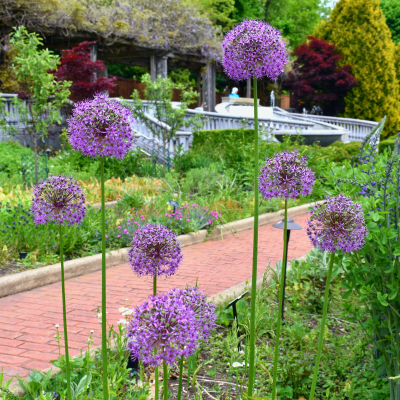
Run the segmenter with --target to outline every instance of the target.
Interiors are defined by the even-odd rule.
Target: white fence
[[[295,114],[288,113],[278,107],[274,107],[274,114],[279,118],[259,119],[259,128],[278,133],[296,134],[299,130],[312,132],[316,123],[325,130],[330,130],[334,133],[342,133],[342,140],[362,141],[377,124],[376,122],[362,120],[315,115]],[[199,114],[203,123],[203,130],[254,128],[254,119],[245,117],[225,115],[213,112],[203,112],[188,109],[186,113],[186,120]],[[136,133],[136,146],[140,147],[144,152],[149,154],[155,150],[159,152],[164,146],[153,135],[152,130],[142,121],[138,121],[133,127]],[[14,107],[12,102],[16,95],[12,94],[2,94],[5,110],[9,115],[7,123],[16,127],[23,133],[24,127],[20,121],[18,111]],[[181,144],[184,150],[190,149],[192,139],[192,128],[187,128],[183,131],[179,131],[174,139],[170,141],[167,147],[171,157],[173,156],[176,148]],[[151,105],[148,101],[144,101],[143,106],[145,110],[147,120],[153,124],[168,130],[171,128],[155,118]],[[63,120],[59,129],[66,126],[66,113],[62,112]],[[9,139],[5,134],[0,140]],[[132,104],[132,99],[126,101]],[[179,102],[173,105],[178,106]],[[121,101],[115,98],[116,101]]]
[[[349,141],[362,141],[371,131],[374,128],[378,125],[378,122],[364,120],[334,117],[320,115],[304,114],[289,114],[305,120],[319,121],[340,127],[345,129],[349,131],[348,138]]]

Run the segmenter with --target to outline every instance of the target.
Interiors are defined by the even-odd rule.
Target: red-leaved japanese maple
[[[84,41],[77,46],[66,50],[62,50],[61,63],[55,75],[60,80],[67,80],[73,83],[70,89],[71,93],[71,99],[77,101],[87,98],[93,97],[94,93],[107,91],[113,93],[112,88],[116,86],[115,80],[118,78],[97,77],[100,73],[104,72],[105,66],[101,60],[93,61],[90,60],[90,49],[96,42]]]
[[[309,35],[308,42],[297,46],[292,54],[298,57],[294,62],[293,67],[283,85],[284,88],[290,90],[292,97],[292,104],[300,111],[304,108],[311,110],[313,106],[317,106],[322,109],[324,115],[336,116],[340,113],[344,112],[345,105],[344,98],[349,90],[358,83],[352,74],[350,65],[339,65],[344,56],[337,51],[335,45]]]

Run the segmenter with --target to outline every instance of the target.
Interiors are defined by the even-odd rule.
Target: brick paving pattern
[[[61,282],[46,286],[0,299],[0,367],[8,378],[16,374],[24,377],[33,369],[44,369],[50,366],[49,361],[56,359],[59,351],[55,338],[55,324],[59,324],[61,335],[63,331],[62,320]],[[198,286],[208,295],[213,295],[251,278],[253,229],[229,236],[221,240],[214,240],[183,248],[184,261],[176,276],[158,279],[158,291],[163,292],[173,287],[183,287],[187,284],[194,285],[198,277]],[[85,349],[90,330],[94,329],[94,345],[100,345],[100,327],[97,317],[97,308],[101,306],[101,271],[92,273],[71,279],[66,282],[67,309],[70,355],[77,355],[81,349]],[[116,324],[122,317],[118,310],[121,306],[127,306],[126,298],[130,302],[128,306],[138,305],[152,293],[152,278],[137,278],[126,264],[107,269],[107,309],[109,323]],[[283,240],[283,232],[274,228],[270,224],[259,228],[259,260],[258,274],[263,275],[269,262],[273,267],[276,261],[282,258]],[[312,248],[304,230],[291,232],[289,258],[299,258]],[[302,215],[295,218],[296,222],[305,227],[307,215]]]

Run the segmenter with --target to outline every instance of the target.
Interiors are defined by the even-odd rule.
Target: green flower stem
[[[60,252],[61,272],[62,292],[63,314],[64,333],[65,351],[66,365],[67,387],[67,394],[68,400],[72,400],[71,392],[70,377],[70,368],[69,355],[68,346],[67,323],[66,307],[65,284],[64,265],[63,246],[62,225],[59,226],[60,244]]]
[[[273,381],[272,396],[272,400],[275,400],[276,392],[277,377],[278,361],[279,355],[280,337],[282,321],[283,292],[284,282],[284,271],[282,268],[281,273],[279,288],[279,303],[277,321],[276,335],[275,350],[274,358]],[[287,199],[285,199],[284,225],[283,233],[284,237],[283,261],[282,265],[284,268],[284,261],[286,260],[288,243],[287,242]]]
[[[104,159],[102,156],[100,159],[101,173],[101,218],[102,240],[102,311],[101,309],[102,317],[102,354],[103,376],[103,400],[109,400],[108,387],[107,355],[107,342],[106,299],[106,253],[105,230],[105,200],[104,177]]]
[[[164,395],[163,400],[168,400],[168,364],[165,362],[164,361],[163,368],[163,381]]]
[[[255,325],[256,317],[255,319],[256,307],[256,292],[257,270],[258,244],[258,186],[259,164],[258,133],[258,115],[257,92],[257,78],[254,76],[253,81],[254,107],[254,136],[255,140],[254,147],[254,160],[255,164],[254,168],[254,193],[255,197],[254,210],[254,227],[253,250],[252,284],[251,291],[251,306],[250,329],[250,347],[249,370],[248,392],[248,396],[253,396],[253,392],[255,376]]]
[[[181,400],[182,386],[183,368],[183,358],[180,359],[179,372],[179,380],[178,389],[177,400]]]
[[[335,252],[331,253],[331,254],[328,272],[326,283],[324,299],[323,315],[322,317],[319,337],[316,361],[314,369],[312,385],[309,398],[310,400],[314,399],[315,390],[316,386],[322,349],[324,338],[325,327],[327,314],[328,305],[329,297],[330,284],[334,260]]]
[[[158,366],[155,366],[155,400],[158,400],[159,398],[159,371]],[[154,275],[153,278],[153,295],[155,296],[157,293],[157,275]],[[155,354],[157,354],[157,350],[155,348]]]

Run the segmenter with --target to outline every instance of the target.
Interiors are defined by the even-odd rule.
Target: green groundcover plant
[[[344,299],[342,284],[347,280],[340,255],[335,255],[329,298],[329,310],[319,377],[316,389],[316,398],[343,400],[353,399],[368,400],[389,399],[389,389],[386,377],[378,375],[374,367],[374,356],[370,346],[372,336],[368,327],[360,329],[355,314],[363,324],[368,318],[365,312],[365,305],[354,292]],[[279,370],[278,394],[280,400],[297,400],[309,393],[319,329],[318,322],[321,316],[321,309],[311,297],[309,282],[322,283],[319,287],[316,283],[311,290],[316,297],[323,298],[325,289],[323,285],[329,266],[329,257],[318,249],[314,249],[304,260],[294,260],[288,270],[286,283],[287,307],[285,317],[287,321],[282,330]],[[237,303],[238,323],[233,320],[232,308],[223,303],[217,306],[217,326],[211,330],[208,342],[204,342],[189,358],[184,357],[182,362],[184,398],[195,399],[206,398],[207,392],[217,399],[245,396],[248,376],[250,297],[245,297]],[[154,369],[140,363],[136,371],[127,368],[129,354],[127,350],[129,338],[126,334],[126,327],[130,323],[133,310],[128,301],[120,310],[121,318],[117,326],[109,326],[109,360],[111,399],[143,400],[149,397],[154,380]],[[275,321],[279,295],[279,283],[282,270],[279,264],[267,272],[262,286],[257,290],[256,308],[257,323],[255,398],[266,398],[271,389]],[[71,360],[71,380],[77,400],[101,398],[102,388],[101,365],[101,352],[93,348],[93,332],[88,332],[87,350]],[[36,370],[31,373],[27,382],[21,385],[25,393],[23,399],[55,400],[65,395],[66,359],[60,352],[52,364],[62,370],[52,378]],[[172,377],[179,375],[180,363],[178,359],[169,366],[170,377],[168,381],[169,399],[178,399],[178,380]],[[8,393],[9,383],[0,375],[0,392],[5,400],[17,400]],[[55,341],[61,346],[60,336],[56,325],[55,330]],[[93,325],[93,330],[100,329]]]
[[[366,244],[361,252],[347,255],[342,260],[343,267],[346,272],[346,278],[342,285],[345,292],[342,297],[346,298],[354,293],[365,307],[367,319],[360,326],[370,331],[376,353],[375,367],[378,374],[389,378],[391,400],[400,398],[400,385],[398,380],[400,356],[399,335],[400,330],[399,263],[400,250],[399,217],[400,195],[400,139],[397,137],[393,147],[383,153],[377,153],[379,137],[385,123],[385,117],[364,142],[357,162],[346,163],[342,168],[334,167],[330,178],[335,192],[347,193],[362,204],[369,232]],[[355,314],[355,318],[364,318],[359,314]]]

